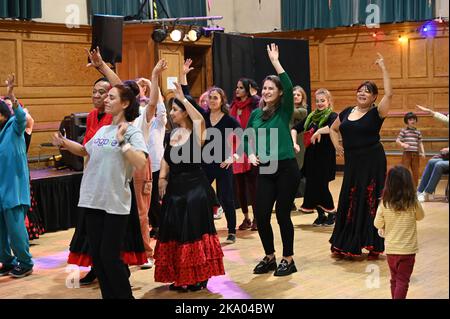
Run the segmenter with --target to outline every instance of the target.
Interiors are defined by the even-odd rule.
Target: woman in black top
[[[330,239],[331,247],[334,256],[360,256],[364,247],[369,251],[368,259],[376,259],[384,250],[384,240],[378,234],[377,230],[374,226],[374,220],[384,184],[386,172],[386,158],[383,147],[380,141],[380,131],[385,118],[387,117],[392,98],[392,91],[389,74],[385,66],[383,57],[378,53],[378,58],[375,63],[379,66],[383,73],[384,87],[385,94],[378,106],[374,104],[378,96],[378,89],[375,83],[368,81],[361,84],[357,90],[357,106],[349,107],[341,112],[331,128],[330,136],[339,156],[344,154],[345,163],[344,170],[344,176],[340,194],[335,227]],[[339,145],[339,131],[342,135],[343,147]]]
[[[332,97],[329,91],[325,89],[320,89],[315,92],[316,104],[316,108],[307,118],[300,122],[292,128],[291,133],[295,149],[297,153],[299,149],[297,142],[297,134],[303,132],[305,140],[304,144],[306,149],[302,171],[306,179],[306,184],[304,197],[304,201],[300,209],[305,212],[312,212],[317,209],[318,214],[318,218],[314,221],[313,226],[332,226],[334,222],[335,209],[333,199],[329,189],[329,182],[335,179],[336,163],[336,157],[334,147],[329,136],[330,127],[338,115],[332,111]],[[328,212],[328,218],[324,213]]]
[[[205,288],[210,277],[224,275],[223,254],[214,224],[212,207],[213,203],[208,180],[202,168],[201,159],[201,148],[205,138],[205,125],[203,117],[199,111],[185,98],[180,85],[176,84],[175,97],[170,113],[173,123],[177,124],[178,128],[172,131],[170,140],[165,149],[164,156],[161,162],[161,170],[158,184],[162,202],[160,224],[158,239],[155,250],[155,281],[159,282],[172,283],[169,288],[173,290],[199,290]]]

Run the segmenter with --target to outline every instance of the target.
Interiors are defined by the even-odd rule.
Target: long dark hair
[[[139,87],[135,81],[126,81],[122,84],[120,84],[113,86],[118,89],[121,101],[128,101],[129,103],[128,107],[124,110],[124,114],[126,121],[131,122],[135,120],[139,115],[139,102],[137,101],[137,97],[140,92]]]
[[[402,211],[417,207],[416,189],[410,171],[402,165],[397,165],[390,169],[387,174],[382,198],[383,204],[385,207],[393,209],[395,211]]]
[[[227,103],[227,98],[226,94],[223,89],[222,89],[218,87],[210,87],[212,88],[208,89],[208,99],[212,92],[216,92],[220,95],[221,99],[221,112],[223,112],[225,114],[229,114],[229,109]]]
[[[267,120],[271,118],[275,113],[278,109],[282,103],[282,95],[280,95],[274,106],[263,109],[266,107],[266,103],[265,103],[263,98],[261,98],[260,103],[260,107],[263,111],[262,118],[263,120]],[[263,88],[264,86],[264,82],[269,81],[273,82],[280,92],[283,92],[283,88],[279,77],[275,75],[268,75],[263,81]]]
[[[251,98],[250,88],[251,84],[251,80],[247,78],[240,78],[238,81],[238,83],[241,82],[243,86],[247,96],[247,98]]]
[[[7,122],[10,118],[12,116],[11,111],[7,104],[2,100],[0,100],[0,114],[7,119],[2,123],[0,123],[0,131],[1,131]]]

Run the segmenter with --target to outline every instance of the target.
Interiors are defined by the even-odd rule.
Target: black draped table
[[[68,170],[64,170],[58,171],[54,169],[30,170],[31,179],[31,183],[34,191],[34,195],[37,203],[36,212],[41,218],[46,232],[53,232],[61,230],[65,230],[76,226],[79,195],[80,186],[82,177],[82,172],[76,172]]]

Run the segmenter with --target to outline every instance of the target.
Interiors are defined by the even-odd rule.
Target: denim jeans
[[[449,160],[437,159],[432,158],[428,162],[426,166],[423,174],[418,188],[418,192],[425,192],[429,194],[433,194],[440,179],[443,173],[449,171]]]

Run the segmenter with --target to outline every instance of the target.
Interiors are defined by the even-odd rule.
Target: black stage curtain
[[[215,33],[213,41],[213,56],[214,84],[224,89],[230,102],[233,100],[235,87],[238,80],[242,77],[252,78],[261,86],[264,78],[268,75],[276,73],[267,55],[267,51],[266,46],[271,43],[276,43],[280,50],[280,62],[290,77],[294,86],[299,85],[305,89],[308,97],[308,105],[311,105],[310,90],[309,42],[305,40],[278,39],[276,38],[259,38],[247,37],[222,33]]]
[[[69,229],[76,226],[79,195],[80,186],[82,177],[82,172],[69,175],[33,180],[31,183],[34,191],[34,195],[37,202],[36,210],[42,220],[46,232],[52,232]]]

